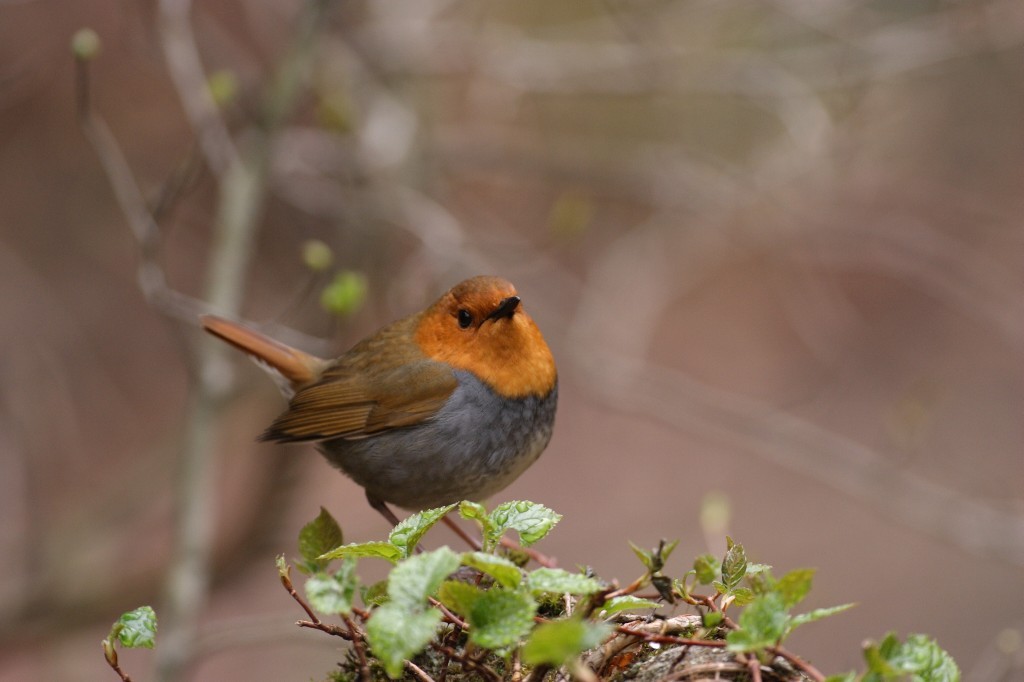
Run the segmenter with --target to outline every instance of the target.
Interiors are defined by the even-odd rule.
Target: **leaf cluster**
[[[720,652],[742,676],[758,679],[765,665],[775,670],[777,679],[809,679],[819,682],[958,682],[961,676],[954,660],[931,639],[913,634],[902,642],[891,633],[879,643],[865,644],[866,671],[828,677],[782,646],[794,629],[851,608],[852,604],[801,611],[797,609],[811,591],[815,570],[802,567],[775,578],[770,566],[748,560],[744,546],[728,538],[725,556],[699,555],[681,578],[673,578],[665,568],[678,543],[662,541],[651,551],[632,545],[644,573],[624,588],[598,579],[588,569],[574,572],[548,566],[530,569],[523,553],[510,548],[506,535],[514,532],[524,547],[542,540],[562,517],[541,504],[512,500],[489,510],[471,501],[415,513],[393,528],[386,540],[344,544],[342,529],[325,509],[300,530],[295,567],[307,576],[302,596],[294,589],[285,557],[277,558],[281,582],[310,618],[297,623],[350,641],[350,653],[330,679],[368,682],[390,678],[540,682],[555,669],[578,679],[601,680],[623,675],[622,659],[639,661],[676,646],[684,653],[695,648]],[[116,644],[126,647],[153,647],[156,619],[149,606],[122,615],[103,644],[108,663],[127,681],[117,664]],[[477,525],[482,538],[481,549],[459,553],[446,546],[423,552],[418,543],[435,524],[454,510]],[[358,576],[359,561],[369,558],[383,559],[393,565],[386,580],[362,586]],[[656,610],[683,606],[697,615],[671,617]],[[318,615],[342,620],[342,626],[323,622]],[[672,653],[676,666],[684,656]]]

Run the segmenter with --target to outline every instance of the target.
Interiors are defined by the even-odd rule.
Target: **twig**
[[[348,615],[342,614],[341,616],[347,627],[350,635],[352,644],[360,664],[359,670],[360,682],[370,682],[372,679],[370,667],[366,655],[364,639],[359,629],[352,619]]]
[[[472,670],[479,673],[493,682],[501,682],[501,676],[489,666],[481,662],[475,660],[464,654],[460,653],[451,647],[433,642],[432,647],[436,650],[457,661],[462,665],[464,669]]]
[[[239,155],[207,85],[207,78],[202,65],[191,24],[191,0],[159,0],[159,32],[166,63],[184,109],[198,140],[207,164],[219,176],[238,163]]]
[[[115,671],[123,682],[132,682],[130,676],[120,668],[116,651],[112,643],[106,640],[101,643],[104,651],[104,657],[109,666]]]
[[[743,658],[751,677],[751,682],[762,682],[762,679],[760,666],[760,662],[757,656],[753,654],[747,654],[741,658]]]
[[[426,672],[409,660],[405,660],[404,664],[413,674],[416,677],[423,682],[435,682]]]
[[[768,651],[774,655],[780,656],[802,672],[816,682],[824,682],[826,676],[813,665],[781,646],[769,647]]]
[[[178,525],[178,536],[166,590],[164,641],[157,653],[156,679],[162,682],[178,681],[193,656],[199,614],[207,598],[215,512],[213,486],[219,460],[213,446],[214,419],[227,393],[225,348],[209,339],[201,339],[196,348],[197,383],[186,416],[178,499],[181,516]],[[307,63],[324,7],[324,0],[309,0],[302,15],[293,50],[285,57],[264,108],[273,112],[272,123],[250,137],[245,153],[234,153],[222,138],[210,142],[220,120],[207,109],[192,111],[203,118],[192,121],[208,134],[199,136],[213,170],[220,170],[220,192],[204,297],[215,311],[236,317],[241,307],[246,272],[265,197],[273,136],[293,105],[299,87],[288,79],[301,79],[303,66]],[[175,38],[165,41],[173,71],[177,58],[185,59],[191,37],[188,21],[189,0],[162,0],[163,18],[176,23],[168,27]],[[209,97],[198,61],[178,84],[187,108],[207,101]]]
[[[358,638],[358,630],[351,626],[347,631],[337,626],[323,623],[308,604],[295,589],[290,577],[290,566],[280,573],[280,581],[286,590],[305,612],[310,620],[300,620],[295,623],[300,627],[316,629],[331,635],[354,641]],[[346,623],[352,623],[348,619]]]
[[[445,620],[465,631],[469,631],[469,625],[452,612],[442,603],[433,597],[429,597],[429,603],[440,610],[444,616]]]

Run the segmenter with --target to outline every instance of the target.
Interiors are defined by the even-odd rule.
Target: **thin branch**
[[[418,679],[422,682],[435,682],[426,672],[409,660],[405,660],[404,663],[405,667]]]
[[[184,109],[198,140],[207,163],[217,176],[221,176],[231,167],[238,164],[239,154],[209,90],[191,24],[191,0],[159,0],[159,32],[166,62]]]

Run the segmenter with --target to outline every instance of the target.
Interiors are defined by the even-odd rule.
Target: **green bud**
[[[305,242],[302,247],[302,258],[307,268],[315,272],[321,272],[326,270],[333,264],[333,250],[324,242],[317,239],[310,239]]]
[[[101,47],[101,42],[97,33],[90,28],[81,28],[74,35],[71,42],[71,50],[76,60],[83,61],[89,61],[96,57]]]
[[[323,291],[321,295],[321,305],[328,311],[339,316],[346,316],[354,314],[362,307],[367,294],[368,284],[364,274],[354,271],[342,271],[337,274],[334,279]]]
[[[227,105],[236,98],[239,88],[238,78],[234,72],[229,70],[219,70],[210,75],[207,82],[207,86],[210,94],[215,103],[220,107]]]

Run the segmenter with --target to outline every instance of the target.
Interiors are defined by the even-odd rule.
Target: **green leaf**
[[[748,562],[747,565],[746,576],[748,577],[759,574],[765,573],[770,571],[772,567],[766,564],[752,562]]]
[[[791,570],[777,581],[775,588],[781,595],[784,603],[787,608],[794,606],[804,599],[811,588],[815,570],[811,568]]]
[[[546,536],[560,520],[562,516],[543,505],[527,501],[511,501],[499,505],[490,513],[489,518],[494,527],[493,531],[498,538],[510,529],[516,531],[523,546],[530,546]]]
[[[402,675],[405,660],[422,651],[428,642],[434,637],[442,615],[437,609],[430,609],[414,612],[392,602],[375,609],[366,626],[366,636],[374,655],[381,661],[388,676],[395,680]]]
[[[524,662],[530,665],[548,664],[554,666],[560,666],[570,659],[589,649],[598,645],[613,630],[608,624],[586,622],[573,618],[546,622],[535,629],[524,646],[522,652]]]
[[[653,572],[654,559],[651,552],[643,549],[630,541],[629,546],[648,572]]]
[[[752,590],[744,587],[738,587],[732,590],[731,595],[733,598],[733,603],[739,606],[743,606],[752,603],[755,598],[755,595]]]
[[[368,557],[384,559],[395,564],[402,556],[403,550],[388,542],[380,541],[357,543],[340,546],[315,558],[319,561],[324,561],[341,558],[359,558]]]
[[[716,627],[721,623],[724,618],[724,614],[720,611],[708,611],[703,614],[702,623],[705,628],[711,629]]]
[[[409,608],[417,608],[422,606],[428,596],[432,596],[447,577],[458,568],[461,558],[445,546],[432,551],[416,555],[401,562],[391,571],[388,581],[388,594],[392,603]]]
[[[839,613],[855,606],[853,603],[849,603],[832,607],[821,608],[813,610],[807,613],[799,614],[792,617],[789,628],[790,631],[801,625],[819,620],[826,617]]]
[[[443,507],[426,510],[412,515],[400,522],[390,533],[388,540],[391,544],[402,550],[402,559],[411,556],[423,535],[456,506],[452,504]]]
[[[374,605],[378,606],[388,602],[387,589],[387,580],[385,579],[366,587],[361,590],[361,596],[363,603],[369,606]]]
[[[461,560],[462,564],[478,570],[490,576],[498,583],[506,587],[513,588],[518,586],[522,580],[522,571],[517,565],[508,559],[483,552],[467,552],[462,555]]]
[[[740,628],[727,634],[727,649],[736,652],[746,652],[755,651],[777,644],[785,634],[789,618],[781,596],[776,593],[769,593],[758,597],[741,613],[738,624]]]
[[[717,558],[710,554],[702,554],[695,559],[693,566],[698,584],[706,585],[710,584],[718,578],[721,568],[721,563]]]
[[[157,629],[157,620],[154,610],[149,606],[141,606],[129,612],[122,614],[112,627],[109,639],[116,639],[120,645],[126,648],[153,648]]]
[[[925,635],[915,634],[909,635],[904,643],[900,643],[894,634],[890,633],[879,646],[869,645],[865,650],[865,656],[869,666],[869,671],[863,678],[864,682],[881,682],[891,680],[908,680],[912,682],[959,682],[961,675],[960,671],[952,657],[933,640]]]
[[[570,573],[562,569],[554,568],[539,568],[528,574],[527,583],[531,592],[535,594],[547,593],[585,595],[595,593],[601,589],[601,585],[596,579],[579,574]]]
[[[334,575],[330,575],[324,572],[318,572],[308,579],[305,584],[305,591],[309,602],[313,609],[325,615],[350,614],[352,609],[352,601],[357,585],[355,574],[355,559],[348,559]]]
[[[723,558],[721,571],[722,581],[728,591],[737,586],[746,574],[747,566],[747,561],[744,549],[742,545],[734,542],[728,549],[724,558]]]
[[[631,595],[623,595],[608,600],[596,610],[600,617],[606,619],[618,613],[626,611],[633,611],[659,608],[661,604],[650,600],[644,599]]]
[[[314,571],[321,571],[327,566],[327,560],[320,560],[321,556],[343,544],[342,530],[336,521],[325,508],[321,506],[319,515],[300,529],[298,541],[300,555]]]
[[[484,594],[484,590],[472,584],[456,580],[447,580],[440,586],[437,598],[447,607],[456,613],[464,617],[468,617],[477,600]]]
[[[493,551],[497,544],[500,538],[500,532],[497,532],[491,519],[484,506],[478,503],[469,500],[463,501],[459,504],[459,513],[463,518],[475,521],[479,525],[481,529],[483,540],[483,550],[487,552]]]
[[[528,593],[519,591],[492,589],[483,593],[473,604],[467,616],[470,627],[470,640],[479,645],[491,649],[499,649],[511,646],[517,643],[530,632],[534,625],[533,618],[537,609],[537,604]]]

